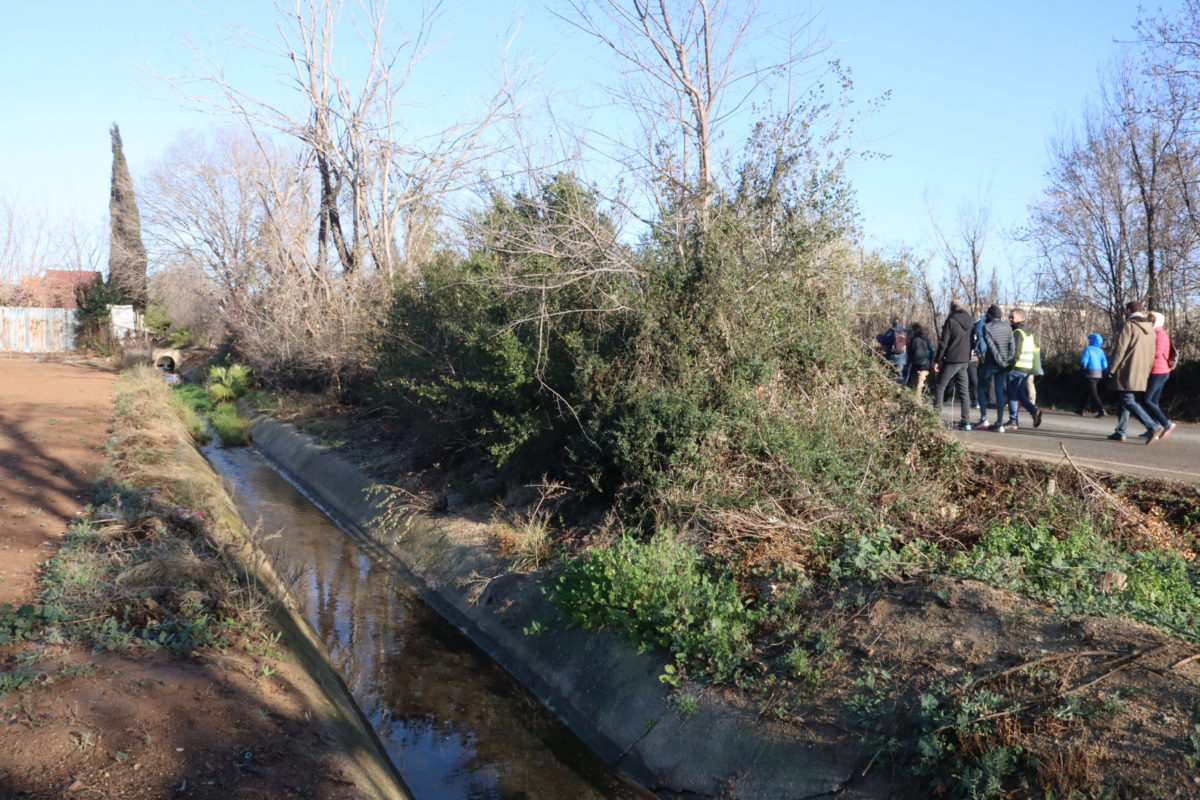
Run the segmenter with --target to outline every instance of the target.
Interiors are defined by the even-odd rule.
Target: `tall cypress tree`
[[[118,126],[114,123],[110,131],[113,157],[110,202],[110,218],[111,222],[109,266],[109,280],[122,290],[138,308],[145,308],[147,300],[147,258],[140,232],[140,219],[133,191],[133,186],[124,155]]]

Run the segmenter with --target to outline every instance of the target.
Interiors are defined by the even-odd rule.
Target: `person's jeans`
[[[1165,428],[1171,424],[1169,419],[1162,410],[1160,406],[1160,400],[1163,389],[1170,375],[1169,373],[1150,374],[1146,391],[1142,401],[1146,410],[1152,418]]]
[[[896,371],[896,381],[903,384],[907,376],[905,368],[907,364],[907,357],[906,353],[898,353],[896,354],[888,354],[887,358],[893,365]]]
[[[1036,414],[1037,408],[1030,399],[1028,395],[1027,373],[1015,369],[1007,373],[1007,382],[1006,387],[1008,395],[1009,419],[1017,424],[1019,406],[1023,406],[1030,414]]]
[[[995,396],[997,413],[997,425],[1003,425],[1004,419],[1007,412],[1007,394],[1006,389],[1007,373],[994,365],[984,363],[980,368],[979,390],[981,397],[981,401],[986,401],[986,386],[990,380],[992,384]],[[981,420],[987,420],[987,402],[981,402]]]
[[[1157,430],[1158,426],[1137,401],[1135,391],[1119,391],[1119,409],[1118,422],[1115,434],[1125,435],[1131,414],[1137,417],[1150,433]]]
[[[970,423],[970,404],[967,391],[968,387],[967,362],[941,364],[934,394],[934,407],[940,412],[944,399],[946,389],[951,380],[954,380],[959,400],[961,413],[960,422],[965,425]]]

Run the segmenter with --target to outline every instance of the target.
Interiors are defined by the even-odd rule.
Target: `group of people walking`
[[[961,430],[990,430],[1000,433],[1020,427],[1019,411],[1022,407],[1029,413],[1034,428],[1041,426],[1044,414],[1036,404],[1033,376],[1043,375],[1040,350],[1034,333],[1026,327],[1024,312],[1015,308],[1005,317],[999,306],[992,305],[976,320],[962,302],[953,299],[935,348],[923,326],[915,322],[907,332],[894,317],[888,330],[876,337],[902,383],[913,383],[920,395],[931,372],[937,377],[932,386],[933,403],[940,409],[950,388],[958,398]],[[1176,428],[1159,406],[1163,386],[1175,364],[1175,351],[1163,326],[1166,317],[1156,312],[1144,312],[1139,301],[1126,304],[1126,316],[1110,354],[1103,351],[1103,336],[1092,333],[1080,361],[1088,382],[1089,394],[1079,414],[1094,408],[1098,417],[1106,416],[1098,391],[1101,378],[1107,373],[1119,398],[1118,425],[1109,440],[1125,441],[1130,416],[1136,417],[1147,429],[1142,436],[1150,444],[1168,437]],[[989,388],[995,397],[996,419],[991,423],[987,418]],[[980,418],[972,423],[970,409],[979,408]]]

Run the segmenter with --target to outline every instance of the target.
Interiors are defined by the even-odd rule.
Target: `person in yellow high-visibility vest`
[[[1007,379],[1007,391],[1009,403],[1009,420],[1005,424],[1006,428],[1018,429],[1018,408],[1023,405],[1033,418],[1033,427],[1039,427],[1042,422],[1042,412],[1029,397],[1027,380],[1030,375],[1042,375],[1040,351],[1033,332],[1024,327],[1024,313],[1018,309],[1010,311],[1009,320],[1012,325],[1016,351],[1015,361]]]

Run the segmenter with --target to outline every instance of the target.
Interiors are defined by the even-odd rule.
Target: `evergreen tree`
[[[147,258],[140,232],[140,219],[134,195],[132,182],[123,152],[118,126],[114,123],[110,131],[113,157],[110,202],[110,217],[111,223],[109,265],[109,278],[139,309],[145,308],[147,300]]]

